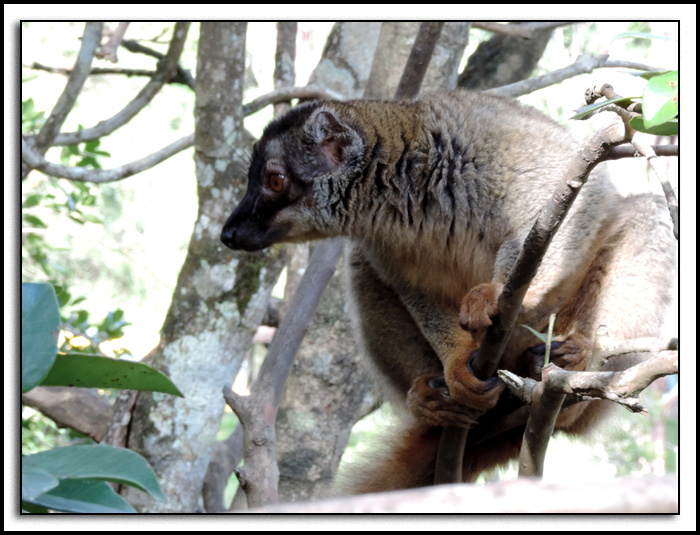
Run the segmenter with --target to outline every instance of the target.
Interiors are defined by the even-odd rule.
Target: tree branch
[[[678,478],[672,474],[662,477],[652,476],[619,478],[605,481],[556,484],[552,483],[544,484],[536,480],[524,479],[479,485],[468,484],[448,485],[332,499],[310,503],[299,503],[268,507],[247,512],[252,513],[298,514],[303,513],[355,513],[434,514],[461,513],[491,514],[556,513],[563,514],[582,513],[678,513]]]
[[[678,200],[669,181],[668,175],[660,166],[656,152],[651,146],[641,141],[638,136],[634,136],[630,142],[642,156],[646,158],[649,164],[659,180],[663,189],[673,226],[674,237],[678,240],[679,236],[679,225]]]
[[[257,98],[242,107],[245,117],[252,114],[271,104],[287,100],[305,98],[318,98],[327,99],[344,100],[344,96],[334,91],[315,85],[308,85],[303,87],[280,88],[270,92]]]
[[[609,160],[613,160],[643,156],[641,152],[631,143],[615,147],[609,154],[606,159]],[[664,157],[677,157],[679,154],[679,145],[653,145],[651,148],[657,156]]]
[[[651,66],[635,63],[608,60],[608,55],[601,55],[593,57],[586,55],[582,55],[572,64],[566,67],[552,71],[543,75],[511,84],[487,90],[483,92],[503,96],[516,97],[533,92],[546,87],[556,84],[580,74],[589,73],[599,68],[623,67],[649,71],[654,71],[660,69]]]
[[[96,68],[90,70],[90,76],[97,75],[120,75],[128,77],[136,76],[140,76],[152,78],[158,75],[158,71],[142,69],[115,68]],[[34,61],[31,65],[22,65],[28,68],[35,70],[39,70],[51,73],[65,75],[70,75],[72,69],[59,68],[47,66]],[[187,79],[179,74],[182,69],[178,66],[178,74],[169,80],[165,83],[172,84],[182,84],[194,89],[194,79],[189,75]]]
[[[167,54],[158,64],[157,73],[144,87],[135,98],[130,101],[121,111],[111,118],[100,122],[96,126],[71,133],[60,134],[54,139],[53,145],[71,145],[100,138],[114,131],[127,123],[151,101],[167,81],[171,79],[176,71],[179,59],[183,49],[190,23],[186,22],[178,22],[175,26]]]
[[[421,84],[426,73],[436,45],[442,31],[444,22],[422,22],[420,26],[408,59],[398,86],[394,96],[395,99],[414,99],[419,93]]]
[[[73,107],[89,73],[93,58],[101,38],[102,22],[87,22],[83,33],[82,42],[75,65],[70,74],[65,88],[41,130],[33,139],[32,146],[39,155],[43,156],[49,147],[53,145],[68,114]],[[21,176],[23,180],[32,169],[28,165],[22,165]]]
[[[277,502],[277,486],[279,474],[276,456],[275,420],[285,382],[296,354],[327,283],[332,275],[343,248],[343,241],[339,239],[320,241],[313,254],[290,304],[290,309],[295,312],[284,317],[269,348],[267,356],[249,396],[236,396],[227,385],[223,390],[226,401],[239,418],[243,431],[244,455],[244,467],[236,473],[246,493],[249,506],[253,507]]]
[[[99,442],[105,433],[113,413],[113,408],[107,401],[88,389],[64,387],[44,387],[38,386],[27,392],[22,394],[22,404],[35,408],[52,420],[60,427],[67,427],[78,431],[89,436]]]
[[[120,45],[123,39],[123,37],[130,23],[122,21],[118,23],[117,27],[112,34],[108,42],[101,46],[99,50],[95,53],[98,58],[109,60],[113,63],[117,63],[117,49]]]
[[[82,167],[74,167],[57,164],[50,162],[30,148],[26,140],[22,138],[22,161],[31,167],[48,175],[77,181],[99,183],[106,183],[121,180],[153,167],[159,163],[179,152],[192,146],[194,142],[194,134],[190,134],[154,153],[138,160],[129,163],[123,166],[111,169],[90,169]]]
[[[278,89],[293,87],[295,80],[295,67],[297,24],[296,22],[285,21],[277,23],[277,42],[275,56],[274,87]],[[278,117],[285,113],[291,109],[291,101],[283,101],[275,104],[274,109],[274,117]]]

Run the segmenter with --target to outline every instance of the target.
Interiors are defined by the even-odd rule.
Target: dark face
[[[328,210],[328,200],[317,202],[316,196],[320,185],[327,185],[327,190],[333,191],[334,181],[343,179],[345,166],[349,156],[362,150],[358,135],[343,124],[330,112],[319,108],[320,103],[311,103],[294,109],[284,116],[270,123],[254,148],[250,166],[248,188],[244,197],[228,219],[222,230],[221,240],[228,248],[256,251],[281,241],[303,241],[330,236],[332,224],[324,216]],[[354,153],[348,149],[353,143]]]
[[[292,223],[279,216],[284,209],[299,200],[306,188],[301,181],[292,177],[292,171],[273,153],[280,152],[274,149],[281,144],[276,140],[269,142],[262,140],[255,145],[249,175],[248,189],[244,197],[225,223],[221,236],[222,242],[231,249],[242,249],[248,251],[257,251],[283,240],[290,232]]]

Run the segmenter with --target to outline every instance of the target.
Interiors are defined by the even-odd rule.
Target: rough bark
[[[464,71],[459,75],[458,86],[465,89],[480,91],[513,83],[527,78],[531,75],[540,59],[553,33],[553,29],[538,30],[532,38],[526,38],[501,34],[496,34],[488,40],[481,43],[470,57]]]

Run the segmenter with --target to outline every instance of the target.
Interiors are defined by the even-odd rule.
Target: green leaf
[[[39,204],[40,201],[42,197],[40,194],[31,194],[26,197],[22,204],[22,208],[26,208],[33,207]]]
[[[149,494],[156,500],[163,501],[164,498],[153,471],[144,458],[131,450],[105,445],[80,445],[59,448],[23,457],[22,460],[23,466],[39,468],[51,474],[58,479],[81,479],[108,481],[132,486]]]
[[[654,127],[647,128],[642,117],[633,117],[630,122],[631,127],[638,131],[654,135],[663,136],[668,136],[677,135],[679,131],[678,120],[674,119]]]
[[[26,465],[23,462],[21,474],[22,500],[30,500],[50,490],[59,484],[59,480],[50,473],[38,467]]]
[[[651,78],[644,89],[643,98],[644,124],[647,129],[669,121],[678,115],[678,70],[669,73]]]
[[[619,98],[608,100],[602,100],[586,106],[576,110],[575,115],[571,117],[571,119],[580,120],[588,117],[595,111],[611,103],[615,103],[624,108],[626,108],[637,99],[641,97],[619,97]]]
[[[541,333],[539,332],[527,325],[521,324],[520,326],[525,328],[531,332],[534,335],[541,341],[544,343],[546,343],[547,336],[546,333]]]
[[[26,214],[22,214],[22,221],[35,228],[48,228],[48,225],[39,218],[31,214]]]
[[[97,160],[92,156],[85,156],[79,161],[74,165],[77,167],[85,167],[97,169],[101,168],[101,167]]]
[[[96,388],[126,389],[161,392],[183,397],[181,393],[168,377],[147,365],[141,363],[104,357],[75,354],[57,355],[54,365],[41,383],[42,386],[66,386]]]
[[[22,283],[22,328],[21,332],[22,354],[22,391],[27,392],[42,380],[53,366],[57,351],[57,340],[54,331],[58,329],[59,321],[58,305],[53,287],[49,284],[43,283]]]
[[[60,482],[56,488],[31,500],[24,500],[30,503],[58,511],[77,513],[136,513],[132,506],[118,494],[104,481],[80,480],[67,479]]]
[[[44,507],[35,505],[28,502],[22,501],[21,506],[22,512],[26,512],[36,514],[48,514],[51,512]]]

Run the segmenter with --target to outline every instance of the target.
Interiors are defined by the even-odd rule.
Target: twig
[[[49,147],[53,145],[65,120],[75,103],[82,87],[89,73],[93,57],[101,38],[102,22],[87,22],[83,33],[82,42],[75,65],[69,77],[65,88],[41,130],[34,139],[32,145],[34,149],[39,155],[43,156]],[[32,168],[23,163],[21,173],[22,179],[26,178]]]
[[[294,87],[277,89],[259,97],[243,106],[243,112],[244,116],[250,115],[271,104],[287,100],[303,98],[316,98],[340,100],[345,100],[343,95],[329,89],[315,85],[308,85],[303,87]]]
[[[123,37],[130,23],[122,21],[118,25],[112,34],[108,42],[101,46],[99,50],[95,53],[98,58],[109,60],[113,63],[117,63],[117,49],[120,45],[123,39]]]
[[[552,71],[543,75],[511,84],[487,90],[483,92],[503,96],[516,97],[536,91],[552,85],[556,84],[580,74],[589,73],[598,68],[624,67],[629,68],[648,71],[655,71],[660,69],[654,67],[637,63],[609,60],[607,55],[601,55],[593,57],[587,55],[583,55],[578,57],[574,63],[566,67]]]
[[[674,236],[678,241],[679,235],[679,227],[678,200],[669,181],[668,174],[660,167],[657,155],[651,146],[639,140],[637,136],[633,136],[631,142],[640,154],[646,158],[649,164],[659,180],[665,195],[670,215],[673,225]]]
[[[481,420],[480,426],[470,432],[467,447],[474,446],[526,423],[529,415],[532,392],[538,383],[533,379],[523,378],[504,370],[499,370],[498,374],[512,393],[528,405],[520,407],[496,421],[487,421]],[[610,358],[631,353],[649,353],[653,355],[647,362],[660,358],[666,358],[661,352],[678,350],[678,338],[645,338],[622,340],[615,340],[605,336],[600,336],[595,339],[598,354],[594,354],[591,359],[590,373],[601,371],[603,363]],[[563,409],[585,400],[575,396],[568,396],[563,405]]]
[[[607,160],[615,160],[625,158],[637,157],[642,156],[641,152],[637,150],[637,148],[631,144],[627,144],[625,145],[617,146],[611,151],[607,157]],[[651,147],[656,156],[665,157],[679,156],[679,145],[653,145]]]
[[[579,372],[569,371],[553,366],[550,372],[549,385],[545,386],[553,393],[564,395],[573,394],[577,396],[579,401],[594,399],[603,399],[615,402],[634,412],[647,412],[639,403],[638,395],[655,380],[661,377],[678,373],[678,353],[675,351],[662,353],[658,357],[643,362],[625,370],[616,372],[601,371],[597,372]]]
[[[582,55],[572,64],[566,67],[552,71],[543,75],[534,78],[495,88],[484,91],[485,93],[511,97],[515,97],[530,93],[548,86],[556,84],[580,74],[592,72],[594,69],[602,67],[608,59],[608,55],[601,55],[594,57],[586,55]]]
[[[192,146],[194,142],[194,134],[190,134],[156,152],[145,157],[113,169],[89,169],[81,167],[74,167],[57,164],[48,161],[29,146],[26,140],[22,138],[22,161],[31,167],[48,175],[77,181],[97,183],[106,183],[121,180],[150,168],[179,152]]]
[[[130,52],[151,56],[159,60],[163,59],[165,55],[142,44],[135,40],[125,40],[120,44]],[[184,69],[178,65],[175,74],[168,83],[179,83],[189,86],[194,92],[195,88],[195,80],[189,71]]]
[[[166,56],[159,62],[157,70],[158,74],[151,79],[135,98],[130,101],[121,111],[111,118],[100,122],[96,126],[75,132],[57,135],[53,143],[55,145],[71,145],[100,138],[114,131],[128,122],[146,106],[155,96],[166,82],[172,78],[177,68],[179,59],[182,52],[190,22],[178,22],[175,26],[172,39]]]
[[[103,68],[95,67],[90,70],[90,76],[99,75],[119,75],[128,77],[139,76],[152,78],[158,74],[158,71],[142,69],[115,68]],[[39,70],[51,73],[65,75],[70,75],[71,69],[51,67],[35,62],[34,62],[30,65],[22,65],[28,68],[35,70]],[[169,84],[182,84],[194,89],[194,79],[189,75],[190,80],[185,80],[183,76],[177,75],[166,82]],[[177,70],[182,70],[179,66]]]

